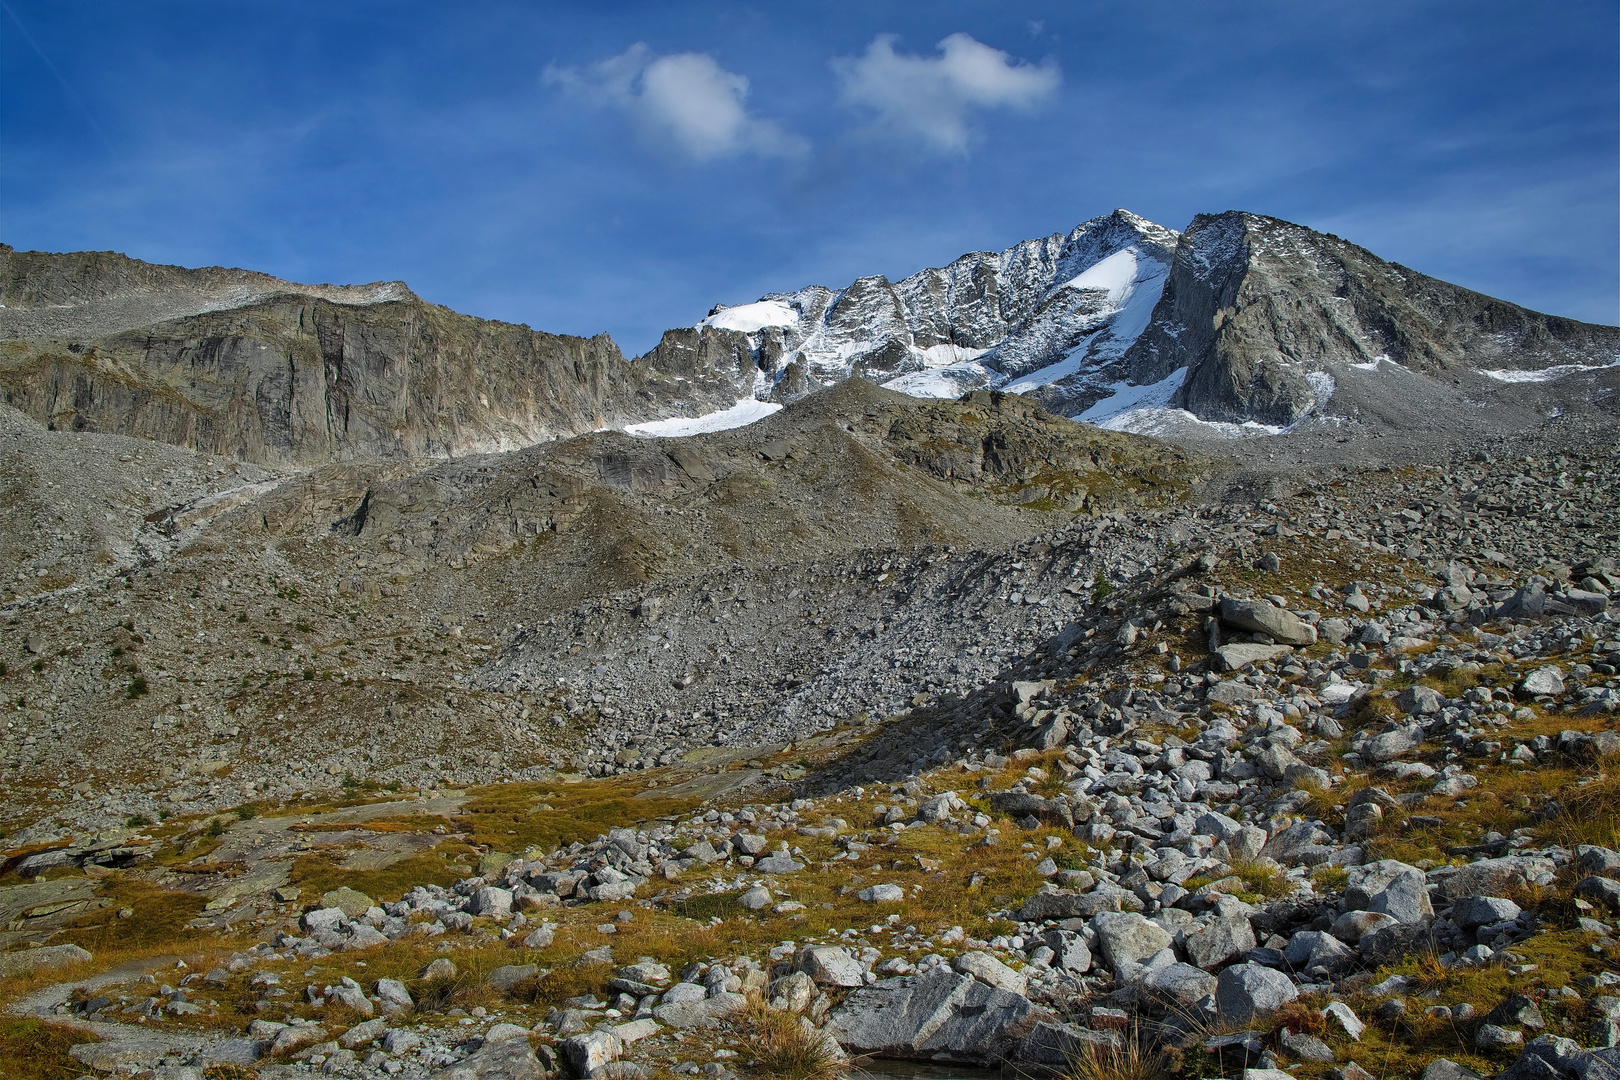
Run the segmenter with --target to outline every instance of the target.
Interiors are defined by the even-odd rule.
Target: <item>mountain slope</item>
[[[1059,235],[1028,241],[1000,253],[973,253],[892,284],[882,277],[861,278],[840,291],[816,286],[713,312],[694,329],[670,332],[654,357],[676,342],[709,338],[755,355],[758,396],[788,401],[818,385],[858,375],[912,395],[949,397],[980,385],[1029,394],[1054,413],[1147,433],[1215,435],[1276,432],[1313,415],[1332,424],[1349,417],[1394,428],[1413,421],[1432,426],[1511,383],[1551,381],[1596,369],[1600,375],[1560,387],[1571,400],[1608,397],[1620,354],[1620,329],[1545,315],[1411,271],[1338,238],[1276,219],[1240,212],[1199,216],[1182,235],[1120,210]],[[1340,386],[1350,387],[1340,408],[1331,404]]]
[[[671,358],[672,371],[627,361],[606,334],[585,340],[467,316],[421,300],[400,282],[350,287],[297,285],[247,271],[156,266],[111,253],[20,253],[0,247],[0,335],[0,399],[55,429],[121,433],[265,464],[308,466],[330,461],[453,456],[519,447],[587,431],[728,406],[752,387],[752,372],[739,372],[733,353]]]
[[[1434,380],[1494,371],[1536,371],[1567,365],[1598,367],[1613,364],[1620,353],[1620,329],[1537,313],[1412,271],[1340,239],[1279,220],[1240,212],[1198,216],[1183,235],[1170,276],[1149,325],[1126,357],[1133,383],[1157,384],[1181,368],[1188,373],[1171,402],[1203,420],[1289,425],[1328,403],[1334,376],[1350,365],[1373,371],[1388,363]],[[1405,395],[1403,374],[1391,373],[1391,395]]]

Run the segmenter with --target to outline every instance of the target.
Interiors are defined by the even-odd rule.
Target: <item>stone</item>
[[[1042,1021],[1029,1033],[1011,1045],[1004,1056],[1008,1062],[1017,1062],[1021,1073],[1026,1075],[1061,1076],[1077,1061],[1123,1048],[1124,1041],[1118,1032],[1093,1030],[1075,1024]]]
[[[1433,917],[1433,909],[1428,895],[1427,880],[1423,872],[1412,866],[1393,860],[1383,860],[1358,867],[1348,868],[1349,882],[1345,896],[1345,903],[1355,909],[1385,914],[1404,924],[1425,923]]]
[[[756,872],[769,875],[792,873],[802,869],[804,865],[796,861],[783,852],[777,852],[756,861],[753,868]]]
[[[870,1055],[981,1064],[996,1059],[1000,1050],[1030,1034],[1039,1023],[1052,1021],[1051,1014],[1021,996],[991,986],[940,965],[923,976],[886,979],[854,991],[830,1013],[826,1029],[850,1055]]]
[[[594,1070],[612,1061],[618,1060],[623,1052],[623,1044],[617,1036],[608,1031],[591,1031],[567,1038],[558,1045],[563,1057],[578,1076],[587,1076]]]
[[[1102,883],[1089,892],[1082,894],[1064,891],[1052,891],[1037,893],[1029,898],[1018,912],[1018,920],[1031,922],[1058,921],[1072,918],[1089,919],[1102,912],[1139,911],[1143,908],[1142,900],[1130,891],[1108,883]]]
[[[1224,964],[1242,957],[1259,945],[1247,917],[1234,916],[1225,918],[1217,917],[1202,921],[1202,925],[1195,924],[1196,930],[1189,929],[1184,942],[1184,950],[1189,961],[1199,968],[1214,971]]]
[[[1445,706],[1445,699],[1439,692],[1428,686],[1416,685],[1403,690],[1396,699],[1397,707],[1410,715],[1432,715],[1437,713]]]
[[[1494,1008],[1484,1018],[1484,1023],[1497,1025],[1505,1027],[1526,1028],[1536,1031],[1546,1030],[1546,1022],[1535,1002],[1524,994],[1513,994]]]
[[[381,932],[368,924],[362,923],[357,923],[352,926],[348,941],[343,944],[346,951],[357,951],[370,948],[387,943],[389,939]]]
[[[1451,920],[1464,930],[1473,930],[1481,926],[1516,919],[1521,913],[1521,908],[1511,900],[1497,897],[1472,896],[1462,898],[1455,903],[1451,915]]]
[[[1083,936],[1072,931],[1060,929],[1048,932],[1044,938],[1046,945],[1053,950],[1052,966],[1074,974],[1082,974],[1090,970],[1092,963],[1092,956]]]
[[[1256,1019],[1263,1019],[1298,996],[1298,989],[1286,975],[1255,963],[1244,963],[1227,967],[1219,974],[1215,996],[1218,1013],[1224,1021],[1236,1024],[1247,1024]]]
[[[1496,1051],[1523,1044],[1523,1035],[1520,1031],[1488,1023],[1480,1026],[1475,1033],[1474,1043],[1477,1049],[1485,1051]]]
[[[1361,1033],[1365,1030],[1365,1025],[1349,1005],[1341,1001],[1332,1001],[1321,1010],[1321,1015],[1337,1024],[1344,1034],[1354,1041],[1359,1041]]]
[[[1603,906],[1614,912],[1620,912],[1620,881],[1604,877],[1590,876],[1581,880],[1575,887],[1575,894],[1589,901]]]
[[[742,893],[738,898],[738,903],[746,909],[753,911],[761,910],[773,903],[774,897],[771,891],[763,886],[755,886]]]
[[[1358,945],[1363,938],[1375,931],[1388,926],[1398,925],[1398,920],[1384,913],[1359,910],[1345,911],[1335,919],[1329,930],[1332,935],[1352,946]]]
[[[1285,1027],[1279,1031],[1278,1044],[1281,1049],[1296,1059],[1319,1062],[1331,1062],[1337,1059],[1331,1049],[1320,1039],[1312,1035],[1301,1033],[1297,1034]]]
[[[1362,744],[1360,752],[1363,758],[1372,762],[1390,761],[1416,749],[1424,743],[1425,735],[1423,727],[1417,724],[1396,727],[1368,739]]]
[[[1426,1066],[1422,1075],[1422,1080],[1482,1080],[1477,1073],[1445,1058],[1436,1058]]]
[[[538,965],[532,964],[504,965],[493,969],[486,979],[486,984],[502,993],[508,993],[519,983],[538,974]]]
[[[354,1026],[342,1034],[338,1040],[340,1046],[346,1049],[355,1049],[369,1044],[373,1041],[382,1037],[386,1029],[387,1021],[382,1018],[375,1018]]]
[[[816,984],[843,987],[858,987],[864,984],[864,970],[859,962],[844,949],[832,946],[810,946],[799,950],[795,958],[795,966],[810,977]]]
[[[388,1013],[413,1007],[414,1002],[408,990],[402,982],[389,978],[383,978],[376,981],[374,992],[379,1001],[384,1012]]]
[[[975,951],[958,955],[952,965],[957,972],[971,976],[989,985],[1015,994],[1024,995],[1028,987],[1027,977],[1002,963],[988,953],[981,951]]]
[[[1142,988],[1167,1004],[1189,1013],[1204,998],[1215,993],[1217,986],[1216,976],[1185,962],[1177,962],[1151,970],[1142,981]]]
[[[375,905],[375,901],[366,894],[345,886],[322,894],[321,903],[323,908],[340,910],[350,919],[360,918],[367,910]]]
[[[1530,1041],[1513,1065],[1498,1075],[1497,1080],[1607,1080],[1620,1073],[1620,1048],[1585,1050],[1572,1040],[1554,1035],[1542,1035]]]
[[[13,952],[0,954],[0,976],[8,976],[28,973],[33,971],[53,969],[91,960],[92,954],[79,946],[71,944],[35,947]]]
[[[1215,684],[1206,692],[1206,700],[1211,703],[1234,705],[1253,700],[1258,696],[1259,692],[1256,687],[1234,680],[1230,680]],[[1243,654],[1234,654],[1233,659],[1238,662],[1234,665],[1228,665],[1224,658],[1219,665],[1228,670],[1233,670],[1253,660],[1243,658]]]
[[[765,836],[757,834],[737,833],[730,841],[733,848],[738,854],[750,856],[757,856],[768,850],[769,842]]]
[[[1555,696],[1565,693],[1565,684],[1562,671],[1557,667],[1550,664],[1535,669],[1522,680],[1518,687],[1520,694],[1526,697],[1545,696]]]
[[[1267,635],[1280,644],[1305,646],[1317,642],[1317,629],[1289,611],[1262,600],[1241,600],[1227,597],[1219,604],[1219,615],[1222,622],[1237,628]]]
[[[1212,664],[1217,670],[1236,671],[1247,665],[1272,661],[1293,653],[1292,647],[1287,645],[1267,645],[1255,643],[1236,643],[1219,647],[1212,652]],[[1213,688],[1206,698],[1215,700]],[[1219,686],[1232,685],[1223,683]]]
[[[549,926],[541,925],[524,937],[523,944],[525,948],[534,949],[543,949],[549,947],[554,942],[554,928]]]
[[[511,1037],[492,1040],[486,1037],[485,1044],[472,1054],[462,1060],[430,1074],[432,1080],[546,1080],[547,1073],[526,1038]],[[499,1027],[510,1027],[514,1025],[495,1025]]]
[[[859,900],[870,903],[888,903],[904,901],[905,896],[904,891],[901,887],[891,884],[878,884],[861,890],[856,894]]]
[[[1172,944],[1173,938],[1163,927],[1134,912],[1105,912],[1092,917],[1090,927],[1096,932],[1098,950],[1110,967],[1117,970],[1124,963],[1138,963]]]
[[[1318,967],[1324,967],[1331,971],[1336,971],[1351,964],[1355,959],[1355,953],[1329,933],[1308,930],[1294,933],[1283,952],[1286,960],[1296,971],[1307,972]]]
[[[663,1024],[677,1029],[704,1028],[717,1027],[734,1013],[747,1007],[748,999],[743,994],[725,991],[706,995],[703,1000],[687,1002],[668,1002],[668,994],[665,995],[666,1002],[653,1010],[653,1016]]]
[[[313,935],[324,933],[338,933],[348,925],[349,919],[339,907],[326,907],[305,912],[299,919],[306,933]]]
[[[511,891],[493,886],[486,885],[474,890],[467,908],[472,914],[503,921],[511,916],[514,896]]]
[[[1436,873],[1440,897],[1452,901],[1473,895],[1498,896],[1528,884],[1548,884],[1553,881],[1557,868],[1551,859],[1540,856],[1505,856],[1498,858],[1482,860]]]

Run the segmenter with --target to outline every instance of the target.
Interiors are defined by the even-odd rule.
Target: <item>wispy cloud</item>
[[[833,62],[843,103],[870,112],[879,126],[889,132],[917,139],[930,149],[965,154],[971,138],[970,114],[975,110],[993,108],[1030,109],[1054,94],[1061,83],[1061,71],[1053,59],[1034,65],[978,41],[964,33],[954,33],[939,43],[939,56],[930,57],[895,52],[896,34],[877,35],[861,56],[836,58]]]
[[[749,79],[724,69],[706,53],[654,54],[645,43],[637,43],[621,54],[581,68],[547,65],[542,80],[592,104],[622,109],[648,140],[700,161],[747,154],[769,157],[790,157],[805,152],[807,144],[772,121],[751,114],[746,107]]]

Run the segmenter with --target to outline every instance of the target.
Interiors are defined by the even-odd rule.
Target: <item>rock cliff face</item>
[[[757,303],[713,310],[699,329],[730,331],[753,351],[767,392],[780,400],[792,400],[815,387],[858,375],[915,396],[954,397],[969,390],[1027,378],[1031,388],[1080,371],[1095,375],[1120,357],[1143,327],[1167,275],[1178,234],[1121,210],[1077,226],[1072,232],[1022,242],[1002,252],[970,252],[943,268],[926,269],[893,284],[882,276],[864,277],[839,290],[818,286],[767,296]]]
[[[517,447],[600,428],[726,407],[753,388],[753,371],[737,371],[737,356],[711,349],[691,356],[672,349],[641,364],[627,361],[607,335],[586,339],[535,332],[526,327],[465,316],[423,301],[399,283],[346,287],[296,285],[246,271],[155,266],[109,253],[47,254],[1,250],[0,391],[3,400],[53,428],[121,433],[261,463],[307,465],[336,460],[442,457]],[[711,356],[732,364],[718,369],[704,365]]]
[[[1537,313],[1418,273],[1335,237],[1275,219],[1239,212],[1198,216],[1181,237],[1170,275],[1148,325],[1125,357],[1132,383],[1157,384],[1180,369],[1188,373],[1172,401],[1203,420],[1288,425],[1327,403],[1335,375],[1351,364],[1372,372],[1389,363],[1430,378],[1485,371],[1535,371],[1565,365],[1600,367],[1613,364],[1620,353],[1620,329]],[[1391,381],[1389,394],[1403,394],[1402,383]]]

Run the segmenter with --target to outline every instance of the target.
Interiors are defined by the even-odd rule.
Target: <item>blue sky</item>
[[[302,281],[406,280],[424,298],[475,314],[577,335],[608,331],[631,356],[652,346],[663,328],[697,322],[713,304],[878,272],[895,278],[974,249],[999,249],[1122,206],[1177,229],[1198,212],[1246,208],[1333,232],[1416,269],[1544,311],[1609,323],[1620,321],[1620,5],[1597,2],[1285,2],[849,3],[448,3],[397,2],[5,0],[0,13],[0,238],[21,249],[114,249],[149,261],[247,267]]]

